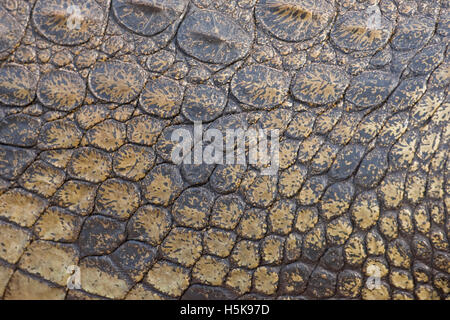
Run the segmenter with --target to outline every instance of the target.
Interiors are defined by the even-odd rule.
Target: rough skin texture
[[[450,118],[449,1],[440,0],[137,0],[5,0],[0,2],[0,299],[450,299],[450,163],[449,156]],[[193,131],[193,121],[203,121],[205,128],[267,128],[280,130],[280,169],[275,176],[263,176],[259,165],[176,165],[171,162],[171,134],[176,127]],[[81,290],[67,288],[72,265],[81,271]],[[376,269],[381,280],[374,289],[366,284]]]

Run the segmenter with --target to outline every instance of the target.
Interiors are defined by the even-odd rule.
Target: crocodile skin
[[[24,0],[1,0],[0,5],[0,299],[450,299],[450,181],[449,139],[450,135],[449,61],[450,6],[446,0]],[[262,175],[263,164],[175,164],[170,155],[175,146],[171,137],[176,128],[192,132],[197,121],[206,129],[278,129],[280,164],[275,175]]]

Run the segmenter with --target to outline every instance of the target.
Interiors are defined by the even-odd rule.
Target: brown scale
[[[450,247],[448,146],[449,142],[449,66],[446,40],[449,30],[443,4],[381,2],[374,7],[363,1],[257,1],[111,0],[36,0],[32,6],[23,0],[6,1],[0,5],[0,299],[212,299],[436,299],[449,299]],[[203,129],[216,129],[225,135],[227,129],[279,129],[280,165],[274,175],[262,175],[263,164],[174,164],[171,158],[173,130],[184,129],[193,134],[195,121],[203,121]],[[68,289],[68,266],[77,266],[81,273],[81,289]],[[82,20],[79,28],[68,28],[76,17],[66,9],[71,5],[78,5]],[[380,276],[379,287],[367,286],[367,278]],[[381,28],[367,23],[378,20],[367,13],[380,14]]]

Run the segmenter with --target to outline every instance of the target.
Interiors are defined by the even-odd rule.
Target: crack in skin
[[[441,0],[427,6],[418,1],[370,4],[304,0],[286,1],[173,1],[126,0],[115,8],[114,0],[89,0],[86,8],[79,0],[54,0],[44,9],[39,0],[12,0],[18,5],[3,4],[0,12],[25,27],[15,35],[16,44],[9,38],[8,27],[0,23],[0,45],[9,44],[0,54],[0,299],[173,299],[217,297],[223,299],[450,299],[449,195],[449,87],[448,28],[445,23],[446,6]],[[285,153],[281,154],[283,165],[274,177],[263,178],[260,165],[176,165],[170,162],[170,131],[178,126],[192,131],[194,119],[204,121],[204,129],[278,128]],[[79,5],[88,19],[79,29],[65,30],[65,21],[71,15],[63,8]],[[67,263],[81,268],[81,290],[70,290],[65,286]],[[365,285],[374,266],[385,268],[380,287],[371,290]],[[371,27],[361,17],[368,12],[383,28]],[[297,169],[299,182],[288,178]],[[97,9],[98,17],[83,11]],[[303,30],[293,32],[290,28],[301,25]],[[375,204],[369,211],[360,204]],[[135,23],[125,19],[134,14]],[[16,156],[30,151],[29,157]],[[56,15],[59,28],[53,28]],[[205,17],[202,22],[191,17]],[[24,202],[13,200],[20,195]]]

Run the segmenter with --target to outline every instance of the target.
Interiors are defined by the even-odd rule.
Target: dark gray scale
[[[195,284],[190,286],[183,295],[181,299],[184,300],[233,300],[237,298],[237,295],[230,290],[222,287]]]
[[[436,45],[424,48],[418,55],[416,55],[409,65],[409,68],[414,72],[420,74],[425,74],[429,73],[435,69],[437,65],[443,61],[444,57],[445,47],[441,45]]]
[[[31,163],[35,158],[37,156],[37,152],[29,149],[12,147],[0,145],[0,177],[7,179],[14,179],[18,177]]]
[[[7,64],[0,68],[0,102],[7,105],[20,106],[25,106],[32,102],[36,95],[36,90],[38,79],[37,75],[24,66],[22,66],[15,64]]]
[[[384,67],[385,66],[391,62],[392,58],[392,53],[389,47],[386,48],[386,49],[379,51],[371,58],[370,63],[374,66],[378,68]]]
[[[162,158],[166,161],[172,162],[173,156],[172,154],[179,143],[187,143],[188,148],[187,149],[188,151],[192,149],[194,141],[194,137],[193,126],[181,125],[177,126],[171,126],[164,129],[159,136],[156,145],[156,153]],[[193,158],[191,154],[187,155],[183,153],[178,156],[188,157],[189,155],[191,163],[193,163]],[[176,133],[180,133],[183,139],[177,140],[175,139]],[[185,150],[180,150],[181,152]],[[174,140],[171,138],[174,137]]]
[[[223,14],[212,11],[203,10],[193,12],[187,16],[181,25],[178,31],[177,38],[178,43],[182,50],[191,56],[205,62],[219,64],[229,64],[243,58],[249,52],[254,37],[246,31],[235,21]]]
[[[181,172],[184,179],[186,181],[190,184],[194,185],[198,185],[206,183],[213,172],[216,166],[212,164],[211,165],[203,164],[183,164],[181,167]]]
[[[320,261],[320,264],[325,268],[329,270],[335,271],[339,271],[340,270],[344,267],[345,263],[343,252],[343,248],[341,247],[333,247],[328,249],[322,257]]]
[[[433,33],[435,28],[435,22],[432,18],[426,17],[419,17],[415,16],[401,21],[397,27],[394,35],[391,42],[394,49],[402,51],[406,51],[418,49],[422,46],[429,40]]]
[[[388,100],[388,104],[393,111],[395,112],[407,109],[414,105],[421,98],[425,92],[427,88],[427,79],[424,77],[417,77],[403,80],[400,84],[395,90]]]
[[[363,146],[357,145],[348,145],[341,150],[334,162],[330,170],[330,176],[335,179],[342,180],[340,179],[345,179],[351,176],[354,172],[361,161],[365,150]]]
[[[295,295],[302,294],[306,289],[308,284],[308,280],[313,270],[309,265],[300,262],[296,262],[282,267],[280,274],[280,294],[288,294]]]
[[[306,237],[312,237],[316,236],[315,243],[307,242],[304,239],[302,250],[303,256],[307,259],[314,262],[318,261],[322,256],[326,249],[326,243],[325,230],[324,225],[318,224],[313,230],[309,231]]]
[[[375,149],[368,154],[361,163],[361,164],[355,177],[355,182],[365,188],[373,188],[380,182],[384,175],[388,167],[387,154],[387,150],[379,148],[381,149]]]
[[[41,119],[22,114],[18,114],[7,117],[0,121],[0,143],[6,144],[10,144],[23,147],[29,147],[35,145],[40,131],[41,125]]]
[[[309,279],[307,293],[311,295],[316,298],[322,299],[326,298],[331,297],[335,294],[337,277],[335,273],[326,270],[320,267],[314,270],[314,271]]]
[[[211,187],[217,192],[224,194],[233,192],[237,190],[240,185],[243,176],[247,169],[246,165],[232,164],[227,165],[217,165],[215,169],[210,178]]]
[[[222,113],[227,102],[227,98],[225,92],[213,86],[201,85],[189,87],[186,91],[182,109],[183,115],[189,120],[193,122],[199,121],[204,122],[209,122],[219,117]]]
[[[346,93],[346,100],[356,105],[360,109],[377,106],[384,102],[389,95],[394,89],[397,84],[397,79],[390,73],[379,71],[366,71],[351,80],[350,86]]]
[[[148,245],[141,242],[135,241],[127,241],[118,248],[115,252],[110,255],[111,259],[121,268],[119,269],[123,271],[135,282],[139,281],[143,277],[154,262],[156,261],[157,251],[156,249]]]
[[[29,17],[30,7],[28,3],[22,0],[18,0],[12,3],[11,2],[3,1],[0,5],[0,59],[7,56],[21,40],[28,22]]]
[[[78,45],[86,42],[95,36],[101,35],[105,26],[106,8],[101,7],[95,0],[67,0],[63,1],[55,0],[38,0],[34,7],[32,17],[33,24],[37,31],[46,38],[58,44],[65,45]]]
[[[120,23],[133,32],[146,36],[153,36],[163,31],[176,21],[183,14],[189,1],[183,0],[112,0],[112,8],[115,16]]]
[[[446,10],[441,10],[441,16],[440,16],[437,28],[437,33],[445,37],[448,37],[450,33],[450,14],[448,9]]]
[[[114,219],[109,218],[97,215],[90,217],[85,221],[79,237],[79,244],[82,256],[95,255],[103,255],[111,253],[117,249],[125,239],[125,233],[126,223],[120,222]]]

